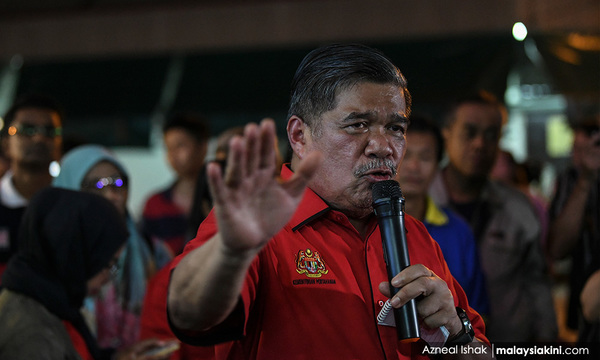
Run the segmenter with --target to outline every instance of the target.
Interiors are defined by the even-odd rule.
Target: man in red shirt
[[[287,131],[293,154],[290,166],[284,166],[280,179],[273,176],[276,164],[273,146],[275,127],[271,120],[246,126],[244,136],[232,139],[224,175],[217,164],[209,164],[208,175],[215,207],[174,265],[168,293],[168,315],[174,331],[183,341],[199,344],[224,343],[215,347],[215,358],[254,359],[302,359],[309,358],[336,359],[382,359],[427,357],[431,352],[424,349],[421,341],[414,345],[398,341],[395,328],[378,323],[377,316],[390,294],[379,229],[373,211],[371,190],[374,183],[394,178],[405,151],[405,137],[410,109],[410,97],[403,75],[382,53],[361,45],[331,45],[314,50],[305,57],[294,77]],[[489,353],[482,319],[468,304],[465,294],[450,273],[438,245],[433,241],[421,223],[408,216],[406,222],[409,253],[413,264],[394,277],[390,283],[401,290],[391,298],[392,307],[399,307],[417,296],[417,312],[424,332],[445,328],[449,334],[446,345],[467,343]]]

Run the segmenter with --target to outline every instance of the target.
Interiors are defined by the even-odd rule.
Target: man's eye
[[[477,135],[477,130],[472,128],[466,128],[464,132],[465,138],[468,139],[472,139],[476,137]]]
[[[392,125],[388,127],[391,131],[396,132],[405,133],[405,128],[403,126],[399,125]]]
[[[495,129],[489,129],[491,130],[486,130],[484,133],[484,138],[489,141],[494,141],[498,139],[499,135],[499,130]]]
[[[355,123],[348,125],[348,128],[354,130],[363,129],[367,127],[367,124],[364,122],[357,122],[359,123]]]

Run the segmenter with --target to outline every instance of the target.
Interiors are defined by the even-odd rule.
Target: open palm
[[[243,136],[231,139],[227,165],[223,176],[218,164],[210,164],[208,169],[209,183],[214,202],[216,216],[223,243],[228,249],[237,253],[260,250],[289,220],[298,206],[307,183],[320,161],[320,154],[315,153],[303,160],[295,171],[294,177],[282,183],[276,176],[275,135],[275,127],[272,120],[264,120],[260,125],[252,124],[246,126]]]

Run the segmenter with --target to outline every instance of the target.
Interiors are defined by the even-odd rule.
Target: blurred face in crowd
[[[291,117],[288,126],[288,133],[294,152],[294,157],[303,158],[312,151],[320,151],[323,156],[323,161],[308,185],[333,207],[342,210],[350,217],[361,218],[370,214],[372,210],[372,185],[377,181],[393,179],[404,154],[405,148],[405,134],[407,126],[407,111],[403,90],[394,85],[363,82],[341,91],[337,95],[335,108],[322,114],[313,130],[297,117]]]
[[[493,166],[497,154],[502,125],[502,115],[495,107],[486,104],[466,103],[456,109],[453,122],[447,127],[442,130],[446,145],[446,151],[450,161],[450,165],[465,177],[486,178]]]
[[[49,165],[52,161],[59,160],[61,148],[62,138],[60,134],[61,121],[58,113],[54,111],[42,108],[27,107],[21,109],[16,112],[13,121],[8,129],[8,135],[5,146],[6,156],[21,166],[47,169]]]
[[[572,152],[572,161],[576,168],[580,170],[592,170],[594,171],[600,168],[600,116],[598,116],[595,122],[590,122],[583,126],[577,128],[574,133]]]
[[[409,131],[407,138],[407,144],[406,153],[398,174],[398,180],[401,186],[403,195],[407,197],[412,196],[426,196],[430,184],[434,178],[438,168],[436,139],[432,134],[425,132],[413,132]]]
[[[10,163],[8,159],[3,153],[0,153],[0,176],[2,176],[10,167]]]
[[[128,194],[128,180],[119,170],[115,165],[107,161],[101,161],[91,168],[82,181],[82,190],[87,192],[99,194],[107,199],[116,206],[119,212],[124,215],[126,214]]]
[[[166,149],[168,162],[175,172],[180,176],[195,176],[199,172],[203,165],[207,148],[207,144],[199,141],[185,130],[180,128],[172,128],[165,133],[164,138]]]
[[[117,274],[119,261],[120,256],[124,249],[124,245],[116,252],[106,267],[102,269],[99,273],[87,281],[87,293],[90,297],[98,294],[103,286],[109,282]]]

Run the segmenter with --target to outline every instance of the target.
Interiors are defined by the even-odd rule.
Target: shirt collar
[[[28,205],[28,200],[21,195],[15,188],[12,180],[13,178],[13,174],[11,170],[8,170],[0,180],[0,200],[3,205],[9,208],[15,208],[24,207]]]
[[[449,220],[447,216],[434,202],[430,196],[427,196],[427,205],[425,217],[425,222],[426,222],[432,225],[439,226],[447,224]]]
[[[293,231],[294,231],[307,224],[328,213],[331,208],[326,204],[324,200],[317,195],[314,191],[307,187],[300,204],[289,223]],[[283,180],[289,180],[293,175],[293,171],[289,168],[289,164],[286,164],[282,167],[281,176]]]

